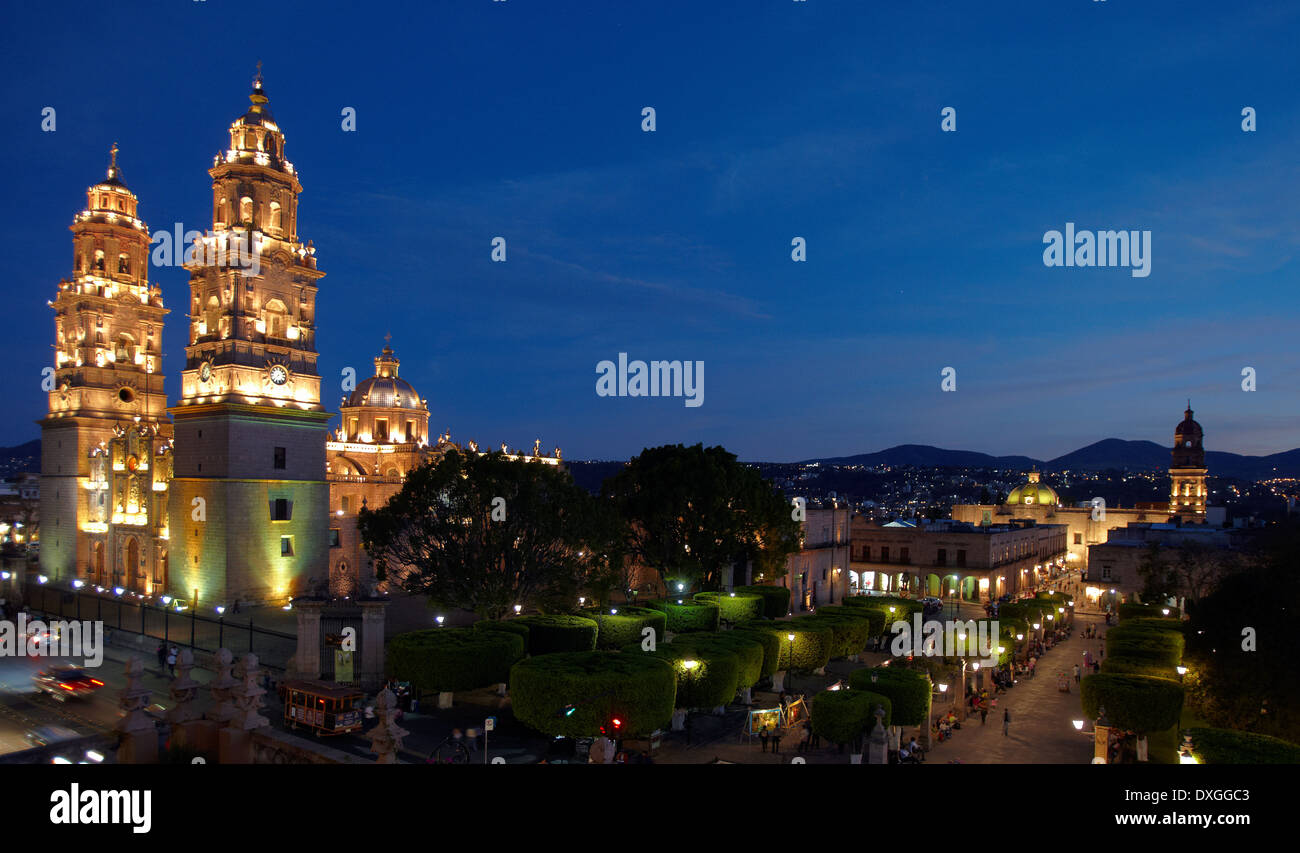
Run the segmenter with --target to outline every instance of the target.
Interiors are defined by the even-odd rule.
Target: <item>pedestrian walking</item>
[[[1080,683],[1081,674],[1081,670],[1079,664],[1075,664],[1073,668],[1074,679],[1076,683]]]
[[[768,750],[768,746],[770,734],[769,733],[769,726],[764,726],[760,732],[760,738],[762,745],[762,750],[765,754]]]
[[[168,651],[166,661],[171,677],[175,678],[175,665],[177,661],[178,653],[176,646],[172,645]]]
[[[160,642],[157,647],[156,654],[160,671],[166,664],[167,651],[165,643]]]
[[[983,705],[980,709],[981,723],[982,725],[986,724],[986,720],[988,715],[988,710],[989,710],[987,705]]]
[[[780,730],[774,730],[772,737],[773,743],[773,752],[779,754],[780,750],[779,747],[781,738],[781,734]]]
[[[1011,719],[1010,717],[1009,708],[1004,709],[1003,727],[1003,732],[1004,736],[1008,736],[1009,724]]]

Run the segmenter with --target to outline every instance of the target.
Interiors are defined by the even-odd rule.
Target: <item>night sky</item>
[[[209,167],[246,100],[260,59],[272,110],[303,183],[298,233],[314,241],[322,271],[317,322],[325,403],[336,412],[344,366],[366,376],[389,331],[405,377],[429,400],[432,432],[490,445],[562,447],[566,458],[624,458],[663,442],[722,444],[745,459],[787,460],[858,453],[907,442],[1049,458],[1108,436],[1169,442],[1189,396],[1210,449],[1262,454],[1300,446],[1299,290],[1300,4],[1152,2],[897,3],[765,0],[610,3],[525,0],[366,4],[171,2],[30,3],[8,6],[0,62],[7,131],[1,139],[7,236],[0,262],[6,363],[0,390],[12,416],[0,425],[0,446],[35,439],[46,406],[40,370],[53,362],[52,296],[72,265],[69,225],[118,142],[120,167],[151,231],[211,228]],[[1138,279],[1126,269],[1044,267],[1044,232],[1076,228],[1151,231],[1152,274]],[[627,357],[704,361],[704,400],[597,397],[596,364]],[[188,275],[179,268],[153,269],[171,313],[164,337],[169,402],[176,403],[187,332]],[[507,238],[507,263],[489,259],[494,236]],[[807,263],[791,261],[791,238],[807,239]],[[940,131],[941,109],[957,109],[957,132]],[[1242,367],[1256,368],[1258,392],[1241,391]],[[957,392],[939,390],[945,366],[957,369]],[[1242,132],[1242,108],[1257,110],[1258,132]],[[57,109],[57,131],[41,132],[43,107]],[[657,131],[641,131],[644,106],[657,110]],[[356,108],[357,132],[341,130],[343,108]]]

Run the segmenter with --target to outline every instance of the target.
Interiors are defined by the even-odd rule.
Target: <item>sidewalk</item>
[[[1074,629],[1069,639],[1047,651],[1038,662],[1034,679],[1022,676],[1010,691],[997,695],[998,707],[990,709],[986,724],[981,724],[979,714],[972,714],[950,740],[935,744],[927,758],[928,762],[959,762],[965,764],[1087,764],[1092,758],[1092,738],[1074,729],[1072,720],[1084,718],[1080,703],[1080,686],[1073,679],[1073,664],[1083,664],[1083,651],[1091,650],[1095,659],[1102,645],[1101,638],[1084,640],[1081,632],[1089,625],[1097,625],[1104,634],[1104,623],[1097,613],[1076,611]],[[1071,692],[1058,692],[1057,672],[1067,672]],[[1010,709],[1011,719],[1008,736],[1002,733],[1003,711]],[[1090,722],[1083,731],[1092,731]]]

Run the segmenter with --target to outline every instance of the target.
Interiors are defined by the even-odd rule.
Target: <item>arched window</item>
[[[134,355],[134,339],[129,333],[121,333],[114,345],[114,356],[116,361],[122,363],[128,363]]]
[[[253,218],[253,200],[249,197],[243,197],[240,201],[240,223],[251,223]]]
[[[118,267],[117,272],[120,274],[129,274],[130,270],[130,263],[127,253],[120,253],[118,260]]]
[[[288,318],[287,309],[283,302],[278,299],[274,298],[266,303],[264,317],[267,337],[283,338],[287,336],[287,325]]]
[[[95,250],[94,270],[101,272],[105,270],[105,255],[103,250]]]
[[[217,224],[222,225],[228,225],[230,218],[230,207],[228,198],[223,197],[219,199],[217,211]]]
[[[270,202],[270,217],[269,230],[275,232],[279,232],[282,227],[281,205],[277,202]]]

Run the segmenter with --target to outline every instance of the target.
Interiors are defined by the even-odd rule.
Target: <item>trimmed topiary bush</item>
[[[561,652],[591,651],[595,649],[598,635],[598,623],[592,619],[581,616],[557,614],[553,615],[531,615],[516,618],[512,621],[525,625],[529,631],[528,651],[533,656]]]
[[[738,629],[733,631],[723,632],[726,636],[758,642],[762,648],[763,654],[760,677],[771,677],[778,671],[780,658],[780,646],[782,642],[781,636],[772,631],[764,630],[756,630]]]
[[[703,592],[695,595],[694,600],[717,604],[720,609],[720,619],[735,624],[742,624],[764,617],[764,598],[758,594],[735,592],[731,593]]]
[[[1157,666],[1166,667],[1176,667],[1181,663],[1185,640],[1181,632],[1165,630],[1158,628],[1120,626],[1107,631],[1105,639],[1106,657],[1124,657],[1146,661]]]
[[[598,609],[594,608],[582,611],[580,615],[596,622],[598,626],[597,648],[607,650],[619,649],[630,644],[639,643],[643,640],[643,630],[648,627],[654,630],[656,644],[663,643],[668,618],[664,612],[650,608],[623,604]]]
[[[1192,738],[1194,755],[1202,764],[1300,764],[1300,745],[1271,736],[1229,729],[1213,728],[1193,728],[1186,731]]]
[[[509,681],[513,712],[516,718],[532,729],[552,737],[592,737],[615,718],[622,721],[621,731],[625,737],[646,735],[669,724],[675,707],[676,678],[671,666],[662,659],[649,654],[624,654],[608,652],[550,653],[521,661],[511,669]]]
[[[709,709],[731,703],[737,693],[739,678],[739,661],[737,655],[729,649],[713,648],[690,644],[679,646],[675,642],[659,646],[654,652],[634,652],[626,649],[624,654],[653,656],[662,660],[670,666],[676,678],[676,709]]]
[[[1083,677],[1081,685],[1082,705],[1085,715],[1090,718],[1097,718],[1103,706],[1112,725],[1144,734],[1167,730],[1179,722],[1184,698],[1183,688],[1177,683],[1163,679],[1142,676],[1104,673]]]
[[[806,619],[801,622],[795,620],[773,623],[758,623],[756,628],[774,633],[779,638],[779,649],[778,670],[808,671],[823,667],[829,662],[834,636],[831,625]],[[788,638],[788,634],[794,634],[793,645]]]
[[[787,615],[790,610],[790,591],[787,587],[764,585],[751,585],[734,587],[736,593],[742,593],[757,594],[763,598],[763,615],[771,619],[778,619]]]
[[[676,648],[703,653],[730,653],[736,656],[738,663],[738,688],[742,689],[755,686],[763,675],[763,668],[765,653],[763,644],[757,636],[737,636],[742,632],[736,631],[722,631],[714,633],[696,632],[677,635],[671,645]]]
[[[839,616],[866,620],[869,624],[868,639],[884,634],[892,620],[887,620],[887,613],[882,610],[858,606],[852,607],[841,605],[825,605],[817,609],[817,615],[826,616]]]
[[[924,672],[894,666],[855,670],[850,676],[849,685],[852,691],[874,692],[888,697],[891,703],[893,725],[906,726],[929,724],[933,688],[929,676]],[[876,681],[871,681],[874,673]]]
[[[910,620],[911,614],[923,612],[924,606],[918,601],[891,596],[871,595],[848,596],[842,601],[843,605],[851,607],[863,607],[880,610],[885,614],[887,620]],[[894,607],[895,611],[891,615],[889,607]]]
[[[667,618],[667,630],[675,634],[684,632],[701,631],[717,631],[720,624],[720,609],[717,604],[705,601],[698,601],[688,598],[681,598],[682,604],[676,604],[677,600],[647,602],[645,606],[665,613]]]
[[[1101,673],[1116,674],[1139,675],[1150,677],[1161,678],[1177,682],[1178,676],[1175,668],[1154,663],[1150,660],[1119,655],[1108,655],[1100,661],[1100,669]]]
[[[799,617],[791,621],[797,623],[806,622],[814,624],[828,625],[832,630],[833,637],[830,658],[845,658],[862,652],[871,636],[869,619],[824,614],[819,611],[816,615]]]
[[[1149,617],[1163,617],[1162,608],[1155,605],[1138,603],[1122,603],[1117,606],[1116,611],[1119,621],[1122,623],[1130,619]]]
[[[1045,617],[1048,610],[1048,604],[1031,601],[1023,601],[1001,604],[998,611],[999,618],[1018,619],[1023,621],[1030,626],[1037,621],[1040,625],[1040,629],[1046,622]]]
[[[891,725],[891,703],[887,696],[873,692],[849,689],[821,691],[813,696],[811,706],[811,719],[813,732],[833,743],[840,745],[852,743],[861,735],[867,735],[876,723],[874,713],[878,705],[884,709],[885,715],[882,724],[887,727]]]
[[[514,634],[523,638],[525,646],[523,651],[528,652],[528,643],[529,633],[527,625],[514,620],[505,621],[489,620],[481,620],[471,625],[474,631],[495,631]]]
[[[468,628],[441,628],[398,634],[388,643],[386,653],[386,671],[399,680],[410,681],[415,688],[425,692],[452,692],[479,688],[507,681],[513,664],[524,655],[524,640],[519,634],[492,630],[475,631]]]

